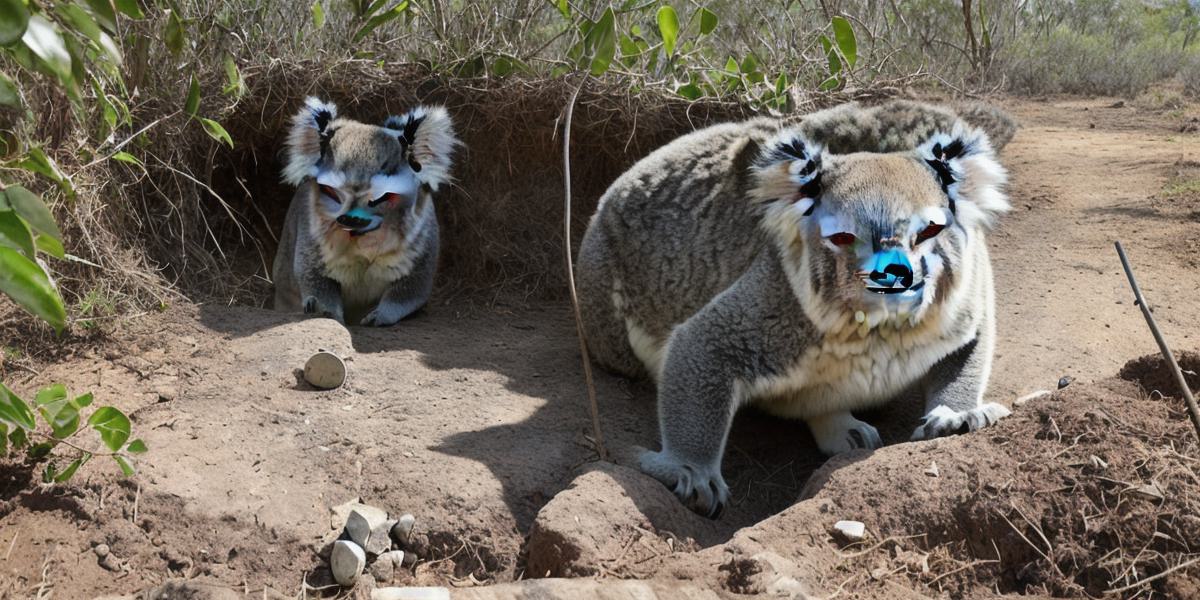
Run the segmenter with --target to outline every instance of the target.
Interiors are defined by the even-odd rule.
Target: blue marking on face
[[[893,248],[879,251],[872,255],[867,261],[866,270],[869,278],[868,287],[891,290],[898,284],[903,289],[911,288],[913,284],[913,269],[905,253],[898,249]]]

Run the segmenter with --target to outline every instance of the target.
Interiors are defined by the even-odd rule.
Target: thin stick
[[[1140,308],[1157,343],[1161,352],[1168,364],[1185,399],[1198,439],[1200,439],[1200,412],[1195,399],[1186,382],[1183,374],[1164,338],[1156,324],[1151,311],[1142,294],[1122,245],[1118,240],[1115,246],[1136,299],[1136,303]]]
[[[568,284],[580,346],[595,444],[595,448],[601,460],[608,461],[608,456],[603,440],[599,418],[598,404],[593,379],[590,360],[574,278],[571,244],[571,185],[570,162],[570,134],[574,107],[577,97],[588,77],[585,72],[569,99],[564,120],[563,145],[564,177],[564,243]]]
[[[1167,569],[1155,575],[1138,581],[1120,588],[1105,591],[1103,595],[1108,595],[1120,593],[1136,588],[1166,576],[1175,571],[1189,567],[1200,562],[1200,558],[1194,558],[1190,560]]]

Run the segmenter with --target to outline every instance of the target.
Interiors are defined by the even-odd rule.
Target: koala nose
[[[347,213],[337,217],[336,222],[346,228],[351,229],[355,229],[366,226],[370,223],[370,219],[366,218],[351,213]]]
[[[875,253],[871,260],[871,271],[868,278],[876,285],[891,288],[898,282],[905,288],[911,287],[913,282],[913,274],[911,265],[904,253],[896,249],[889,249]]]

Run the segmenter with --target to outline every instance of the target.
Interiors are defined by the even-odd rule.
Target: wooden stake
[[[1151,311],[1143,296],[1133,273],[1128,259],[1121,243],[1117,241],[1115,246],[1131,287],[1135,295],[1136,303],[1140,308],[1157,343],[1174,376],[1188,407],[1192,422],[1196,430],[1198,439],[1200,439],[1200,410],[1193,395],[1186,382],[1183,374],[1164,338],[1156,324]]]

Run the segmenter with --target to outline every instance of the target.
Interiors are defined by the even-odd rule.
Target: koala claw
[[[884,446],[881,437],[877,429],[868,423],[855,418],[849,412],[841,412],[807,420],[820,450],[827,455],[834,455],[858,449],[874,450]]]
[[[963,411],[956,411],[946,406],[937,406],[923,417],[922,422],[914,431],[911,440],[931,439],[942,436],[973,431],[990,426],[1012,413],[1007,407],[996,403],[984,403],[977,407]]]
[[[666,450],[660,452],[644,451],[640,454],[639,461],[642,471],[652,476],[672,489],[674,494],[690,509],[711,519],[718,519],[730,497],[729,489],[720,473],[719,465],[699,466],[682,461]]]
[[[393,325],[400,321],[408,312],[401,306],[381,303],[360,321],[360,325],[372,327],[385,327]]]

